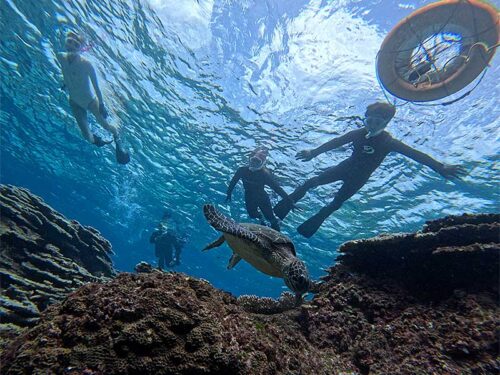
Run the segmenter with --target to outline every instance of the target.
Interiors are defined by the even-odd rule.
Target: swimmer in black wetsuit
[[[186,242],[186,238],[181,237],[177,235],[168,223],[169,219],[171,219],[171,214],[166,211],[163,216],[162,220],[152,234],[150,238],[150,243],[155,245],[155,256],[158,257],[158,269],[163,270],[165,266],[169,267],[173,267],[181,264],[181,255],[182,249]]]
[[[340,208],[342,204],[362,188],[372,174],[379,166],[390,152],[398,152],[416,161],[429,167],[447,179],[460,177],[464,172],[460,166],[443,164],[423,153],[395,139],[384,129],[395,114],[395,107],[389,104],[379,102],[368,106],[365,115],[365,127],[351,131],[339,137],[335,138],[315,149],[300,151],[296,157],[303,161],[308,161],[321,154],[349,143],[353,143],[353,152],[351,156],[339,164],[326,170],[318,175],[306,181],[303,185],[299,187],[289,196],[294,203],[300,200],[309,189],[341,180],[344,182],[332,202],[324,207],[315,215],[298,227],[298,232],[306,237],[310,237],[316,232],[327,217]],[[274,211],[279,218],[283,219],[293,207],[290,200],[282,200],[275,206]]]
[[[226,201],[230,201],[233,190],[237,182],[242,179],[245,192],[245,202],[248,214],[251,218],[260,219],[262,224],[264,224],[262,214],[270,223],[272,228],[279,231],[280,229],[278,220],[274,215],[270,199],[264,188],[267,185],[282,197],[285,201],[289,200],[288,194],[279,186],[273,175],[268,169],[264,167],[267,157],[267,150],[264,148],[257,148],[250,157],[248,166],[241,167],[237,170],[228,187]],[[291,208],[293,208],[293,202],[290,201]],[[262,213],[259,212],[259,207]]]

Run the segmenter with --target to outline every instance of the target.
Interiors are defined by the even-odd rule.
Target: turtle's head
[[[311,281],[307,269],[305,265],[300,259],[295,259],[289,263],[283,269],[284,280],[286,284],[296,295],[298,301],[302,301],[302,296],[309,291],[311,285]]]

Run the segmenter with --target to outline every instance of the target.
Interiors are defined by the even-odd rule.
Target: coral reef
[[[47,306],[64,298],[73,290],[86,283],[96,281],[103,281],[115,274],[110,260],[111,246],[95,229],[81,226],[78,222],[66,219],[52,209],[41,200],[24,189],[6,185],[0,185],[0,207],[1,211],[0,230],[1,249],[0,254],[0,278],[2,289],[0,300],[0,335],[2,343],[19,334],[22,328],[35,324],[40,314]]]
[[[283,292],[277,300],[272,298],[266,297],[260,297],[253,295],[243,295],[237,298],[238,304],[244,308],[248,312],[260,314],[274,314],[286,311],[295,308],[295,297],[293,293],[287,292]]]
[[[136,264],[136,265],[134,268],[135,272],[140,273],[150,273],[155,271],[155,269],[152,265],[144,261],[139,262],[141,263]],[[159,272],[159,270],[156,270],[157,271]]]
[[[328,270],[319,291],[311,301],[291,310],[280,309],[286,303],[287,295],[280,302],[249,296],[236,298],[212,287],[209,283],[178,273],[151,272],[136,274],[122,274],[108,283],[94,283],[83,286],[60,303],[52,305],[45,311],[37,325],[15,339],[2,355],[0,373],[5,374],[69,373],[106,374],[139,373],[154,374],[386,374],[491,374],[500,372],[498,318],[500,312],[498,298],[499,240],[500,215],[470,215],[431,221],[418,233],[380,236],[373,239],[348,242],[342,246],[340,262]]]
[[[145,373],[150,374],[205,374],[282,373],[301,373],[310,372],[320,374],[328,362],[304,338],[297,323],[286,322],[293,325],[285,328],[268,316],[249,315],[236,303],[236,299],[229,294],[217,290],[207,283],[179,273],[154,272],[138,274],[122,274],[108,284],[90,284],[81,288],[62,303],[49,307],[36,327],[14,342],[1,361],[5,366],[1,374],[63,373],[69,366],[77,374],[88,368],[99,374]]]
[[[488,288],[493,292],[498,292],[499,278],[498,264],[500,231],[500,215],[491,214],[475,215],[450,216],[438,220],[427,222],[422,232],[379,236],[374,238],[347,242],[340,247],[338,260],[351,270],[380,278],[387,277],[396,280],[414,292],[431,297],[443,297],[459,287],[472,291],[476,288],[482,290]]]

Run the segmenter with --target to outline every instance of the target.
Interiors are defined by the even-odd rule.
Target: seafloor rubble
[[[421,233],[389,235],[346,243],[341,248],[340,262],[329,269],[319,293],[312,300],[299,308],[289,309],[289,298],[285,294],[278,302],[249,296],[236,298],[211,286],[208,282],[177,273],[162,273],[142,263],[137,269],[140,274],[122,274],[107,283],[90,283],[73,292],[61,302],[49,306],[36,325],[14,339],[2,355],[0,373],[5,374],[44,374],[48,373],[81,374],[288,374],[491,374],[499,372],[498,287],[500,215],[468,215],[429,222]]]
[[[24,189],[0,184],[0,279],[2,290],[0,298],[0,338],[3,346],[8,338],[18,335],[23,328],[35,324],[40,314],[48,305],[63,299],[73,290],[89,282],[103,281],[114,275],[110,258],[111,246],[94,228],[80,226],[79,222],[68,220],[45,204],[42,200]]]

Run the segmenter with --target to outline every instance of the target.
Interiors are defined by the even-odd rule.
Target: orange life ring
[[[419,102],[438,100],[461,90],[474,80],[488,65],[494,54],[500,38],[499,13],[494,7],[478,0],[443,0],[420,8],[398,23],[385,38],[378,53],[376,67],[379,80],[388,92],[397,97],[405,100]],[[432,53],[442,52],[445,44],[450,46],[454,43],[457,54],[449,58],[443,66],[437,66],[438,56]],[[425,59],[416,57],[418,51],[422,52]],[[436,40],[432,43],[432,38],[439,38],[442,42],[436,44]]]

